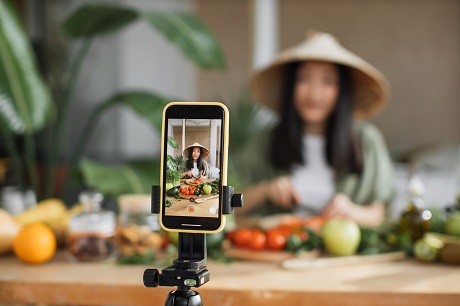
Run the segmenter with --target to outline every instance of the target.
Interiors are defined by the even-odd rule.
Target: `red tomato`
[[[315,232],[319,232],[324,225],[325,225],[326,221],[327,220],[320,216],[311,216],[303,221],[303,225],[314,230]]]
[[[229,238],[234,245],[240,247],[244,247],[248,245],[252,239],[252,234],[251,230],[247,229],[237,229],[229,234]]]
[[[166,249],[170,242],[170,241],[169,237],[165,234],[160,235],[162,236],[162,242],[161,249],[164,250]]]
[[[271,229],[266,232],[266,245],[267,249],[274,251],[282,250],[285,249],[286,243],[286,238],[283,234],[283,233],[276,229]]]
[[[189,192],[186,188],[183,192],[184,195],[189,195]]]
[[[265,248],[266,242],[266,236],[262,231],[255,229],[251,232],[252,238],[250,241],[248,245],[248,248],[254,251],[259,251]]]
[[[295,230],[299,228],[299,226],[295,225],[281,225],[275,229],[280,233],[286,238],[290,236]]]

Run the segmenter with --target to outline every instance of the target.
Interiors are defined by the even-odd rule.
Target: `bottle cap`
[[[425,188],[421,180],[418,176],[414,175],[415,176],[412,176],[408,184],[408,194],[412,196],[422,197],[425,193]]]

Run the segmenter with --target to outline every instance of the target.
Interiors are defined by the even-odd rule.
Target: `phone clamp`
[[[156,269],[145,269],[143,276],[143,282],[146,287],[171,286],[175,286],[178,288],[169,293],[165,302],[165,306],[179,306],[183,305],[192,306],[203,306],[200,294],[190,288],[194,287],[198,288],[210,280],[210,272],[206,268],[206,260],[207,256],[206,245],[206,234],[198,233],[189,233],[179,232],[178,251],[178,258],[173,261],[173,265],[166,268],[160,272]],[[231,186],[223,186],[222,194],[223,194],[222,214],[232,214],[235,207],[243,207],[243,194],[234,194],[234,188]],[[160,186],[152,186],[151,213],[158,214],[160,210]]]

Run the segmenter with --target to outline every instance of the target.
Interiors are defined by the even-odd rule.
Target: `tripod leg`
[[[174,290],[169,293],[165,302],[165,306],[203,306],[201,297],[198,292],[192,290],[184,291],[178,290]]]

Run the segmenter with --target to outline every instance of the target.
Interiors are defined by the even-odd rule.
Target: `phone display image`
[[[181,119],[167,118],[167,153],[165,169],[165,177],[164,212],[165,216],[199,217],[208,218],[219,218],[219,196],[221,175],[222,125],[222,119]]]
[[[173,265],[162,270],[148,269],[144,270],[143,282],[146,287],[177,286],[177,290],[171,291],[166,300],[165,305],[202,305],[200,296],[196,291],[192,291],[190,287],[200,287],[210,280],[209,272],[206,268],[207,249],[206,244],[206,235],[220,232],[225,227],[226,215],[232,214],[234,208],[243,206],[243,195],[234,193],[234,188],[227,185],[227,170],[229,122],[228,108],[223,104],[218,102],[170,102],[163,110],[161,151],[160,186],[152,186],[151,212],[159,215],[160,226],[167,232],[178,232],[178,258],[173,261]]]

